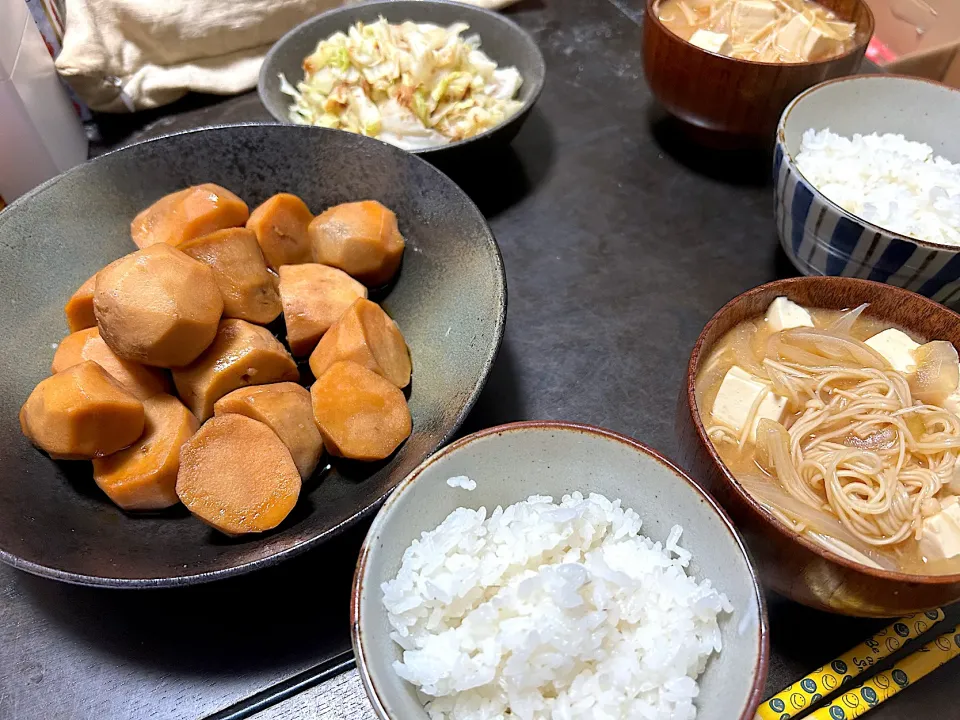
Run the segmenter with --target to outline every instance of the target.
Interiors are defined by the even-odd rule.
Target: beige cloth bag
[[[235,94],[254,88],[264,55],[279,37],[304,20],[344,3],[340,0],[66,0],[66,28],[61,52],[56,61],[58,71],[92,109],[104,112],[122,112],[153,108],[170,103],[191,91],[218,94]],[[514,0],[468,0],[472,4],[495,9],[509,4]]]

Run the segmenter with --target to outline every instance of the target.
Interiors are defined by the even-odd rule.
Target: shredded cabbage
[[[339,32],[322,41],[303,62],[304,78],[295,88],[280,74],[281,91],[295,99],[288,114],[293,123],[341,129],[377,138],[409,150],[437,146],[468,138],[499,125],[517,112],[523,104],[515,99],[523,80],[515,67],[501,68],[481,50],[479,36],[460,37],[470,26],[460,22],[447,27],[409,22],[391,26],[383,17],[371,24],[356,23],[347,33]]]

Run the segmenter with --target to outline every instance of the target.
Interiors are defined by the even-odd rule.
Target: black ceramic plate
[[[289,122],[288,110],[293,98],[280,92],[280,72],[294,86],[303,79],[302,60],[314,51],[319,41],[339,31],[346,31],[358,21],[374,22],[381,16],[393,24],[409,20],[447,26],[457,22],[467,22],[471,28],[464,35],[479,34],[482,48],[500,67],[516,66],[523,80],[518,96],[523,105],[519,112],[504,123],[472,138],[442,146],[413,151],[419,155],[446,162],[453,157],[460,158],[492,146],[508,144],[516,135],[540,94],[545,80],[545,62],[536,42],[529,34],[503,15],[469,5],[441,0],[381,0],[336,8],[308,20],[287,33],[271,48],[262,65],[258,85],[259,95],[266,108],[280,122]]]
[[[222,126],[160,138],[116,151],[58,177],[0,212],[0,558],[18,568],[62,580],[89,585],[141,587],[192,584],[253,570],[322,543],[377,506],[405,475],[451,436],[474,403],[497,352],[505,323],[505,279],[499,249],[481,213],[455,184],[424,161],[378,141],[342,132],[281,125]],[[110,503],[93,483],[89,463],[53,461],[30,445],[19,430],[18,410],[36,383],[48,375],[54,348],[67,332],[62,307],[74,289],[106,263],[134,250],[128,226],[135,213],[159,197],[184,186],[210,181],[232,189],[252,207],[278,191],[298,193],[315,212],[342,201],[377,199],[395,211],[407,244],[399,279],[381,302],[405,334],[415,366],[409,401],[414,433],[390,460],[379,464],[346,464],[318,472],[304,487],[297,507],[277,530],[263,535],[231,540],[195,520],[181,507],[151,517],[126,514]]]

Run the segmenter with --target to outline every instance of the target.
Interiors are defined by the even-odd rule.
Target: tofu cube
[[[955,496],[943,501],[941,512],[923,520],[920,542],[920,549],[924,557],[929,560],[947,559],[960,555],[960,504]]]
[[[912,373],[916,365],[913,353],[921,345],[912,340],[909,336],[897,329],[890,328],[875,335],[866,340],[866,344],[886,359],[893,369],[905,374]]]
[[[778,13],[776,4],[769,0],[739,0],[734,6],[732,12],[730,26],[739,38],[749,38],[758,33],[776,18]]]
[[[729,41],[729,35],[721,33],[715,33],[707,30],[697,29],[690,38],[690,43],[710,52],[727,55],[732,51],[732,47]]]
[[[798,327],[815,327],[809,312],[801,306],[784,297],[777,297],[769,306],[765,316],[765,320],[775,332]]]
[[[776,42],[783,49],[805,60],[817,59],[831,49],[836,41],[828,37],[819,29],[814,27],[804,15],[797,14],[785,25],[778,32]]]
[[[714,420],[739,434],[750,423],[749,442],[756,442],[756,430],[760,420],[765,418],[781,422],[788,399],[773,392],[763,380],[752,375],[738,366],[733,366],[724,377],[713,406],[712,415]],[[762,399],[754,415],[750,415],[751,408],[762,394]]]

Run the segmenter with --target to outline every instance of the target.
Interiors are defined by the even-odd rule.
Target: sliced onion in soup
[[[758,422],[756,435],[757,439],[755,456],[757,464],[764,470],[772,475],[777,474],[771,444],[782,441],[781,430],[786,433],[785,428],[778,423],[767,418],[763,418]],[[790,438],[787,434],[787,443]]]
[[[773,360],[786,362],[809,367],[819,367],[835,363],[830,362],[825,358],[785,341],[782,331],[770,336],[767,343],[765,357]]]
[[[799,501],[814,505],[821,504],[821,500],[802,480],[793,461],[790,450],[790,437],[785,427],[779,423],[766,418],[760,420],[757,427],[756,454],[758,464],[778,479],[784,490]]]
[[[748,493],[767,508],[782,513],[795,522],[803,524],[809,532],[836,539],[868,558],[879,566],[891,570],[896,569],[895,565],[886,557],[849,531],[836,516],[819,507],[814,507],[790,495],[774,480],[762,476],[745,474],[737,479]]]
[[[824,328],[824,331],[840,335],[851,335],[853,326],[862,313],[869,305],[869,303],[864,303],[859,306],[851,310],[845,312]]]
[[[951,342],[944,341],[933,341],[922,345],[913,352],[917,370],[909,377],[909,383],[914,396],[923,403],[938,405],[943,403],[948,396],[956,390],[960,381],[960,362],[957,351]]]
[[[871,556],[836,538],[813,532],[808,532],[807,536],[825,548],[851,561],[882,570],[896,571],[900,569],[897,563],[886,556],[874,551]]]
[[[888,363],[881,355],[865,344],[848,336],[838,335],[826,330],[806,328],[795,328],[783,331],[772,337],[768,345],[768,357],[772,350],[783,359],[791,362],[818,367],[829,365],[836,365],[860,368],[885,369]]]
[[[765,368],[773,389],[774,393],[787,398],[789,403],[794,406],[799,403],[800,398],[794,382],[792,382],[790,377],[774,366],[765,364]]]
[[[754,344],[757,334],[757,327],[751,322],[743,322],[733,330],[733,336],[731,344],[736,364],[746,371],[757,377],[766,377],[766,372],[757,356],[753,351]]]

